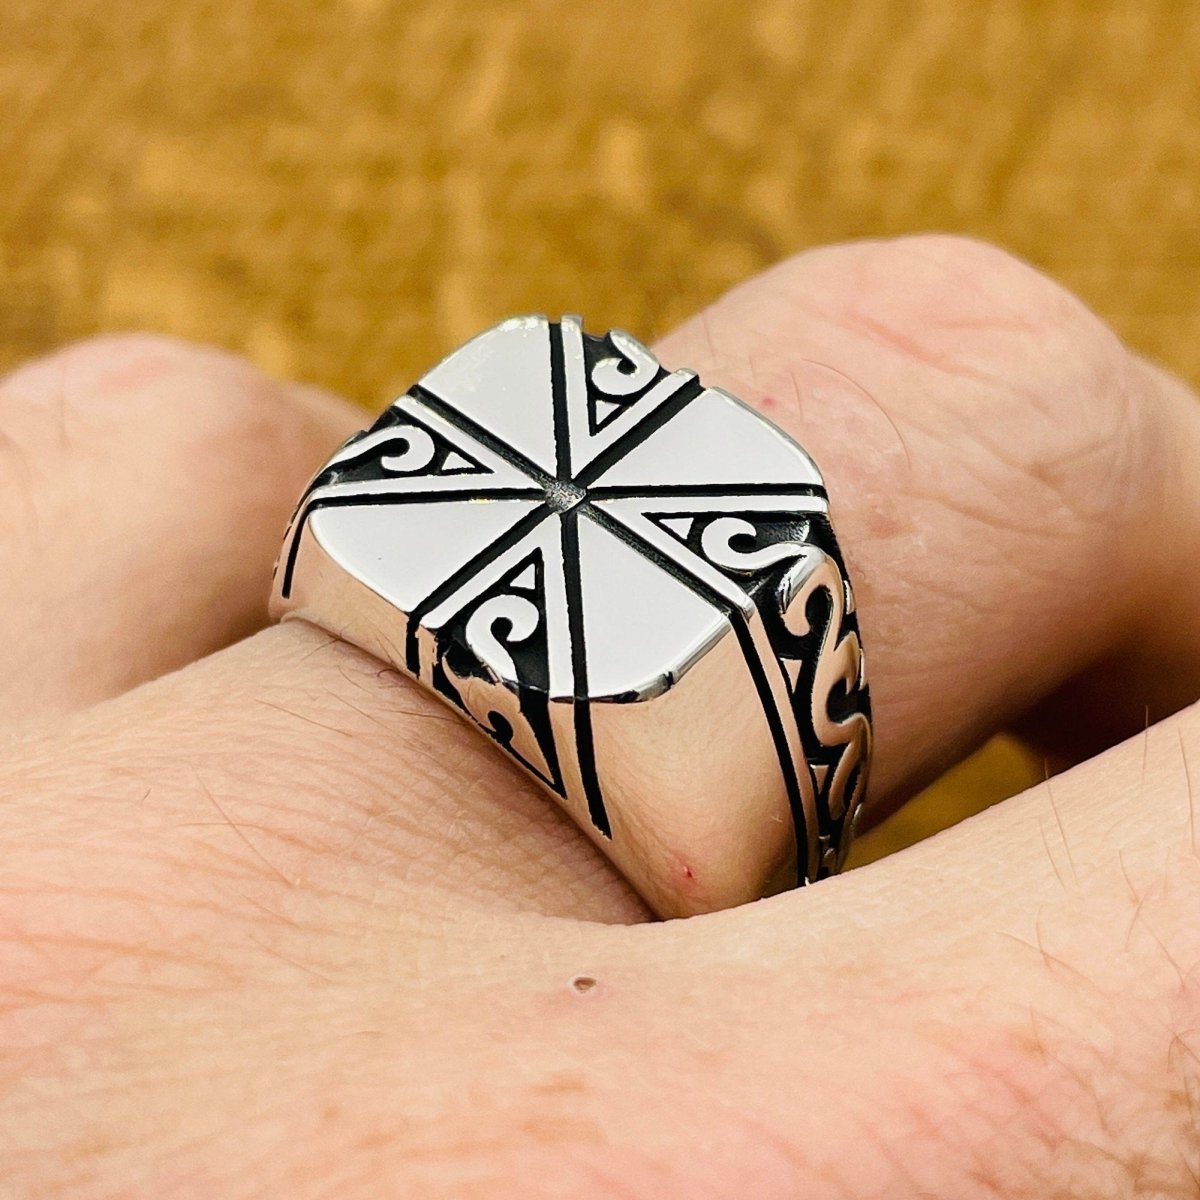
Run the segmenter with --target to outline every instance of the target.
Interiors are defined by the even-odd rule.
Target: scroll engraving
[[[828,597],[829,610],[816,648],[810,695],[798,697],[798,703],[807,703],[813,731],[823,748],[841,748],[824,788],[829,819],[840,824],[854,818],[865,792],[872,734],[867,714],[850,703],[865,687],[863,654],[857,630],[842,628],[848,612],[848,586],[837,563],[820,548],[809,545],[779,585],[779,603],[784,627],[799,639],[810,639],[814,632],[810,619],[810,602],[818,592]],[[839,696],[842,711],[836,715],[832,710]],[[843,851],[841,846],[834,846],[835,857]]]

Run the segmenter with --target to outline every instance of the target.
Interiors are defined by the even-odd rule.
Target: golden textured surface
[[[1199,263],[1200,23],[1184,0],[982,2],[685,0],[665,4],[347,0],[56,0],[4,0],[0,14],[0,367],[94,330],[144,326],[227,345],[278,373],[303,376],[377,406],[451,345],[505,313],[586,309],[591,326],[623,325],[651,338],[757,268],[815,242],[932,228],[967,231],[1008,245],[1080,292],[1134,344],[1195,380],[1200,374],[1200,307],[1194,301]],[[1008,746],[967,767],[953,788],[955,812],[982,802],[1027,778],[1029,766]],[[949,802],[943,785],[887,837],[913,837]]]

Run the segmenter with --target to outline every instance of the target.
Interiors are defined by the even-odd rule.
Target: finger
[[[1177,526],[1169,520],[1152,522],[1137,536],[1137,546],[1151,564],[1167,539],[1166,563],[1156,594],[1145,589],[1143,611],[1130,621],[1127,633],[1108,653],[1034,707],[1019,723],[1019,733],[1057,769],[1083,760],[1186,705],[1200,695],[1200,623],[1195,619],[1200,557],[1200,535],[1187,519]],[[1200,461],[1195,452],[1196,438],[1185,435],[1164,447],[1154,475],[1145,481],[1146,490],[1160,497],[1159,512],[1181,505],[1185,514],[1200,495]],[[1193,428],[1200,416],[1196,395],[1183,382],[1152,364],[1141,364],[1160,389],[1165,403],[1174,408],[1180,428]]]
[[[451,1196],[491,1155],[503,1155],[506,1185],[523,1196],[569,1195],[602,1178],[614,1194],[908,1198],[1194,1196],[1200,1172],[1196,1119],[1200,1085],[1200,843],[1197,839],[1200,769],[1200,708],[1193,708],[1088,764],[898,856],[802,893],[648,930],[580,939],[578,931],[488,928],[488,945],[503,945],[502,965],[450,984],[456,1011],[488,1014],[466,1045],[452,1036],[441,1044],[456,1073],[489,1082],[481,1103],[455,1082],[435,1091],[414,1079],[396,1085],[398,1108],[420,1091],[426,1121],[418,1138],[393,1145],[397,1182]],[[407,1061],[438,1037],[433,1027],[399,1023],[387,1060]],[[469,960],[482,947],[465,934],[461,953]],[[556,1131],[531,1140],[528,1129]]]
[[[1040,707],[1050,745],[1067,748],[1054,732],[1091,730],[1069,750],[1093,753],[1200,694],[1200,645],[1192,622],[1181,619],[1200,600],[1200,484],[1200,405],[1186,388],[1134,358],[1085,306],[1037,272],[994,248],[957,238],[922,237],[817,250],[736,290],[663,342],[663,353],[751,401],[810,449],[826,475],[832,510],[856,585],[876,721],[871,816],[876,819],[1010,721],[1059,692],[1058,703]]]
[[[1083,309],[1031,270],[986,247],[940,240],[833,249],[802,257],[740,290],[663,347],[673,361],[692,361],[760,403],[808,445],[825,472],[857,591],[878,720],[878,795],[888,801],[959,756],[997,726],[1126,639],[1138,645],[1156,631],[1154,599],[1196,527],[1195,506],[1160,468],[1165,452],[1183,456],[1195,442],[1194,423]],[[624,920],[639,911],[619,884],[605,885],[596,855],[559,819],[555,808],[487,744],[405,680],[304,629],[283,627],[94,714],[78,734],[94,751],[139,729],[138,745],[93,779],[93,791],[119,787],[135,809],[148,791],[170,806],[167,823],[206,824],[205,838],[254,860],[236,829],[253,828],[281,879],[350,871],[362,886],[435,887],[487,903]],[[1155,554],[1142,549],[1152,528]]]
[[[567,939],[525,961],[534,995],[497,1014],[497,1026],[530,1032],[504,1046],[509,1068],[482,1048],[463,1069],[489,1079],[491,1108],[470,1112],[479,1145],[522,1146],[518,1128],[550,1119],[560,1098],[531,1091],[525,1081],[585,1068],[587,1085],[556,1155],[523,1154],[515,1171],[521,1182],[550,1172],[550,1160],[590,1166],[587,1132],[601,1125],[615,1189],[680,1194],[705,1186],[720,1195],[736,1193],[743,1179],[763,1180],[762,1194],[832,1200],[850,1196],[1028,1197],[1194,1195],[1200,1172],[1196,1119],[1200,1087],[1200,837],[1200,706],[1194,706],[1112,750],[932,840],[806,892],[581,948]],[[586,997],[553,1000],[556,982],[583,974],[591,981]],[[447,1097],[437,1126],[447,1148],[463,1109]],[[683,1136],[666,1139],[652,1117],[666,1107]],[[532,1027],[519,1019],[521,1011],[555,1011],[557,1022]],[[586,1039],[586,1069],[572,1049]],[[701,1165],[691,1148],[710,1147]]]
[[[347,434],[359,419],[350,408],[303,389],[278,385],[230,356],[157,337],[111,337],[71,347],[11,375],[0,386],[0,553],[0,625],[6,633],[5,671],[0,676],[0,729],[13,730],[102,699],[201,656],[264,623],[265,595],[281,526],[300,487],[333,442]]]
[[[373,896],[403,894],[411,906],[424,894],[451,895],[495,911],[524,911],[632,922],[647,915],[644,907],[548,797],[461,718],[411,680],[325,632],[298,621],[265,630],[197,663],[64,721],[56,735],[25,740],[0,765],[0,814],[15,843],[27,838],[46,846],[104,844],[107,873],[156,892],[231,887],[253,905],[301,904],[332,895],[371,905]]]
[[[951,1197],[962,1199],[1194,1195],[1200,1167],[1196,1137],[1200,866],[1195,839],[1200,710],[1192,710],[1096,761],[883,863],[763,904],[634,932],[455,908],[436,895],[277,885],[268,893],[230,855],[218,883],[206,883],[182,845],[171,890],[144,890],[149,806],[114,879],[116,837],[75,844],[75,859],[42,843],[4,844],[10,929],[7,1018],[13,1025],[3,1143],[10,1175],[21,1194],[62,1191],[82,1176],[111,1189],[127,1178],[186,1178],[207,1195],[252,1177],[260,1194],[374,1196],[383,1178],[401,1195],[559,1197],[597,1190],[622,1196]],[[33,864],[57,885],[52,898],[13,890]],[[79,849],[96,851],[90,880],[78,862]],[[180,1140],[181,1127],[210,1133]]]

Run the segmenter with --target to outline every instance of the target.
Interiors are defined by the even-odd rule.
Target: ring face
[[[667,834],[656,864],[626,842],[659,838],[656,794],[673,810],[688,861],[724,836],[742,837],[730,808],[752,790],[773,796],[758,817],[788,824],[786,847],[763,832],[754,888],[807,882],[840,868],[864,791],[871,749],[870,707],[852,592],[833,533],[821,474],[805,451],[753,410],[685,370],[667,372],[644,346],[623,332],[590,337],[574,316],[555,324],[540,316],[508,319],[453,353],[333,456],[308,487],[289,529],[276,573],[275,613],[296,612],[391,660],[468,716],[553,794],[631,876],[659,873],[676,852]],[[660,911],[689,908],[671,898],[671,885],[632,879]],[[718,906],[723,884],[695,906]]]

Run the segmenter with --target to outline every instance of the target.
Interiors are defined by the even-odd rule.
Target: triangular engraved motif
[[[537,568],[536,563],[530,562],[528,566],[518,575],[510,581],[509,586],[524,589],[532,590],[537,588]]]
[[[450,450],[443,462],[441,470],[442,474],[479,473],[484,469],[456,450]]]
[[[783,667],[788,678],[791,689],[794,693],[798,685],[799,677],[803,667],[802,660],[784,658],[780,660]]]
[[[686,516],[666,517],[660,518],[660,524],[666,528],[686,542],[690,534],[695,520],[695,516],[687,515]]]
[[[573,475],[587,471],[600,457],[688,386],[684,399],[691,396],[695,373],[681,370],[667,374],[650,351],[628,335],[616,331],[610,335],[612,345],[604,345],[602,339],[584,335],[579,317],[564,315],[559,329],[562,345],[565,398],[570,436],[570,456]]]
[[[592,409],[591,430],[593,434],[602,429],[625,409],[626,405],[619,402],[597,396],[592,398]]]

